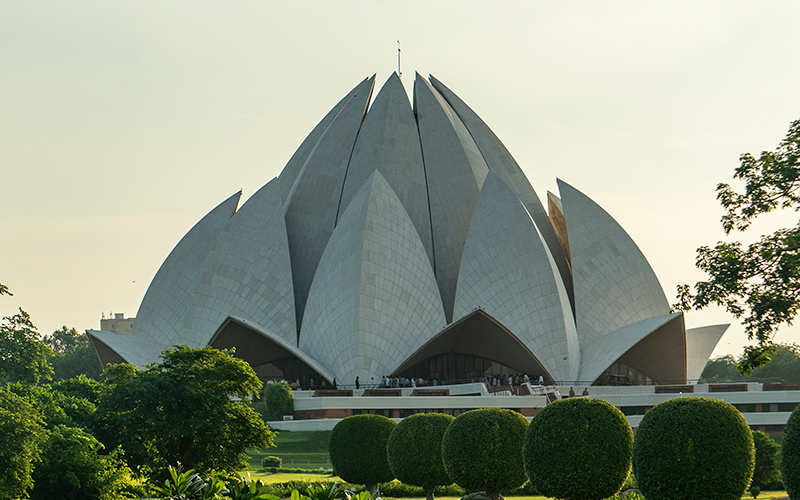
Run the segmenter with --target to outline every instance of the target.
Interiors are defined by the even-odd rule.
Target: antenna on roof
[[[401,61],[400,57],[401,55],[400,41],[398,40],[397,40],[398,60],[398,75],[401,80],[402,80]]]

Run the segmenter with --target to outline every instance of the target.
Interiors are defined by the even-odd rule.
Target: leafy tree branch
[[[703,246],[697,250],[696,266],[709,275],[707,280],[696,283],[694,287],[683,285],[677,286],[677,303],[673,305],[673,310],[699,310],[711,305],[721,306],[743,323],[748,340],[755,340],[756,345],[747,347],[738,365],[742,374],[750,374],[752,370],[769,362],[775,351],[774,336],[780,326],[792,324],[800,306],[800,222],[797,226],[779,229],[746,247],[738,242],[718,242],[715,247]],[[735,170],[734,179],[745,182],[740,193],[725,183],[717,185],[717,198],[725,211],[721,221],[725,233],[746,231],[757,216],[779,209],[800,210],[800,119],[791,124],[789,131],[774,152],[765,151],[757,158],[747,152],[740,157],[740,166]]]

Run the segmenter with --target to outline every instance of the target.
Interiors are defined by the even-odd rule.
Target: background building
[[[125,318],[123,313],[113,313],[113,317],[106,318],[104,315],[100,321],[101,331],[112,332],[123,334],[130,334],[131,332],[136,318]]]

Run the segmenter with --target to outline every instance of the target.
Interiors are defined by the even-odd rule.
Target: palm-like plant
[[[170,478],[164,481],[163,486],[157,485],[152,488],[160,495],[158,499],[169,500],[214,500],[223,499],[229,493],[223,481],[212,477],[204,478],[197,473],[192,469],[182,472],[180,464],[176,467],[168,466]]]
[[[278,496],[268,493],[269,487],[261,481],[255,481],[251,479],[248,472],[247,478],[240,478],[240,480],[229,483],[228,494],[227,498],[231,500],[279,500]]]

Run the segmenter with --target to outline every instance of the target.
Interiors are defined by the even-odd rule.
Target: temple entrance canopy
[[[482,310],[478,309],[471,314],[455,322],[444,329],[395,370],[392,375],[443,381],[469,381],[495,375],[521,375],[526,374],[533,379],[542,375],[548,383],[555,382],[537,357],[505,327]]]
[[[291,383],[299,380],[301,388],[319,387],[325,380],[328,384],[332,383],[332,376],[321,374],[324,370],[316,368],[298,356],[295,349],[276,338],[270,338],[267,332],[263,332],[241,320],[228,318],[220,327],[209,343],[211,347],[218,349],[228,349],[235,348],[235,356],[247,362],[256,372],[259,378],[264,382],[285,380]]]

